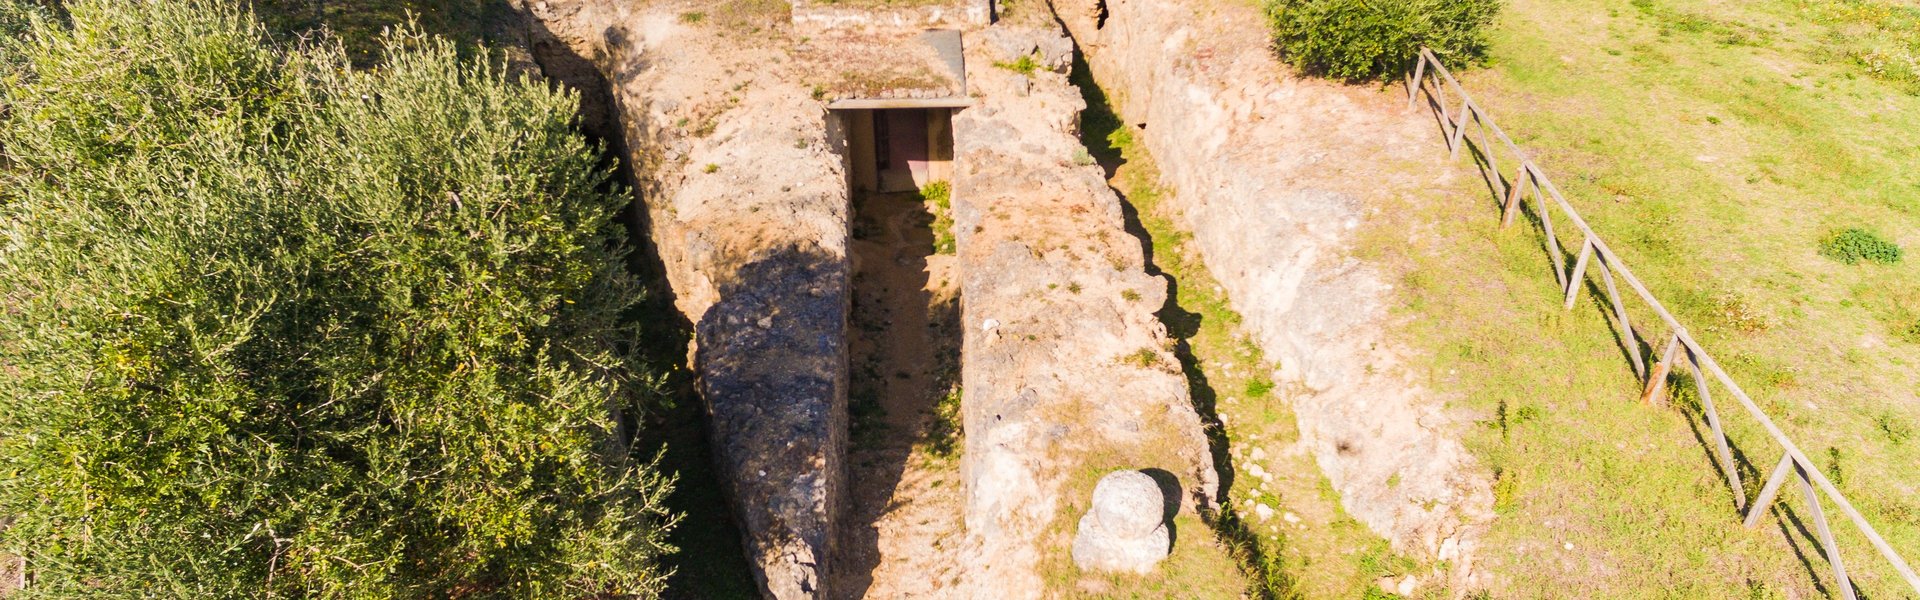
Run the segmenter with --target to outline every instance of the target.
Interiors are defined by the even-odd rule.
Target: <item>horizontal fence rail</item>
[[[1753,527],[1773,504],[1789,473],[1793,474],[1814,526],[1814,531],[1833,572],[1838,595],[1851,600],[1859,598],[1846,571],[1824,509],[1822,497],[1844,515],[1916,593],[1920,593],[1920,576],[1756,403],[1651,292],[1577,212],[1541,168],[1505,134],[1428,49],[1422,48],[1408,79],[1409,108],[1416,105],[1424,93],[1441,124],[1451,156],[1457,158],[1468,143],[1489,172],[1488,178],[1501,202],[1501,227],[1510,226],[1529,198],[1544,235],[1554,275],[1563,292],[1563,308],[1572,309],[1591,269],[1597,270],[1609,304],[1636,375],[1644,382],[1642,402],[1663,402],[1667,378],[1682,357],[1698,392],[1702,412],[1712,434],[1712,453],[1729,486],[1738,509],[1745,511],[1744,526]],[[1709,377],[1724,387],[1783,450],[1780,460],[1764,482],[1757,496],[1749,503],[1719,412],[1713,401]],[[1666,326],[1668,334],[1658,337],[1643,337],[1629,319],[1627,302],[1636,297]],[[1577,257],[1568,271],[1559,233],[1580,236]],[[1640,350],[1641,342],[1662,350],[1650,366]],[[1513,165],[1509,180],[1496,149],[1504,148]],[[1556,210],[1573,229],[1556,233]],[[1466,137],[1470,120],[1477,128],[1478,144]],[[1623,282],[1634,295],[1622,296],[1616,282]]]

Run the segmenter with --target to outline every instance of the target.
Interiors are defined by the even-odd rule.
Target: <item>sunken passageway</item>
[[[945,111],[903,110],[848,111],[852,181],[854,290],[850,320],[850,435],[845,516],[838,533],[835,596],[854,598],[896,597],[939,589],[957,575],[951,555],[961,540],[961,489],[958,478],[958,389],[961,338],[957,278],[953,272],[952,239],[940,214],[945,210],[945,161],[952,155]]]

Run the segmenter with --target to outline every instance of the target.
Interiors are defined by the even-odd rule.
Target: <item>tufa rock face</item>
[[[710,412],[715,464],[762,596],[784,600],[830,597],[832,543],[845,477],[847,372],[846,326],[850,303],[849,204],[844,163],[834,148],[844,142],[806,81],[811,80],[781,37],[729,38],[724,28],[690,25],[673,8],[605,0],[538,0],[525,7],[533,39],[553,46],[535,54],[555,74],[596,68],[607,83],[612,115],[639,200],[634,224],[646,244],[641,254],[668,284],[662,289],[695,335],[690,359],[700,394]]]
[[[1226,290],[1248,333],[1282,367],[1279,377],[1307,391],[1292,397],[1303,445],[1311,449],[1348,512],[1403,551],[1449,559],[1456,587],[1473,588],[1473,552],[1484,523],[1493,517],[1490,476],[1455,438],[1452,415],[1405,365],[1405,350],[1384,333],[1394,329],[1389,312],[1389,275],[1349,255],[1354,231],[1368,215],[1370,199],[1407,193],[1425,184],[1416,178],[1354,177],[1350,161],[1417,160],[1431,153],[1430,135],[1420,116],[1392,97],[1298,77],[1272,58],[1258,6],[1234,4],[1203,14],[1192,0],[1052,0],[1057,12],[1080,42],[1091,70],[1119,106],[1137,141],[1151,153],[1205,264]]]
[[[1059,595],[1038,572],[1043,560],[1068,553],[1067,545],[1046,534],[1057,520],[1080,517],[1063,509],[1065,496],[1084,498],[1094,482],[1074,483],[1072,474],[1091,469],[1152,468],[1166,471],[1180,488],[1175,499],[1189,509],[1211,509],[1218,482],[1202,425],[1162,324],[1154,314],[1167,300],[1167,281],[1146,272],[1141,242],[1127,233],[1123,206],[1098,165],[1074,158],[1086,154],[1075,131],[1085,101],[1064,75],[1042,65],[1028,77],[972,77],[967,81],[978,104],[954,114],[955,162],[952,201],[964,324],[961,413],[965,435],[962,462],[967,537],[959,597],[1014,599]],[[1054,24],[1026,25],[1002,21],[980,37],[1002,41],[968,45],[967,61],[975,74],[1002,71],[989,65],[1017,59],[1025,51],[1060,44],[1064,37]]]
[[[1082,570],[1127,572],[1143,574],[1149,571],[1170,553],[1170,533],[1164,522],[1165,502],[1161,490],[1151,476],[1137,470],[1120,470],[1103,477],[1096,486],[1092,496],[1092,507],[1080,521],[1071,553],[1075,562]]]

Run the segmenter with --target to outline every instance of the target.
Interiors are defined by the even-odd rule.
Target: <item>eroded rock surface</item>
[[[1202,429],[1163,326],[1154,315],[1166,299],[1166,281],[1143,272],[1143,248],[1125,232],[1122,205],[1075,136],[1082,97],[1065,79],[1069,54],[1050,57],[1030,77],[989,65],[1014,60],[1031,48],[1061,47],[1064,34],[1047,22],[1003,23],[982,35],[994,43],[970,44],[967,58],[976,105],[954,116],[956,151],[953,201],[963,302],[964,349],[962,410],[965,435],[962,475],[966,485],[967,570],[958,597],[1033,598],[1047,592],[1037,567],[1044,556],[1068,553],[1072,535],[1060,507],[1063,492],[1086,493],[1093,482],[1083,475],[1116,468],[1159,469],[1178,481],[1174,499],[1188,508],[1211,503],[1217,482]]]
[[[1431,151],[1420,118],[1379,94],[1301,78],[1280,65],[1269,52],[1263,17],[1253,4],[1179,0],[1054,0],[1055,9],[1080,43],[1094,73],[1157,164],[1207,266],[1230,295],[1249,332],[1282,369],[1280,376],[1305,388],[1294,401],[1301,433],[1348,512],[1403,550],[1451,562],[1457,579],[1469,578],[1478,525],[1491,517],[1490,479],[1450,432],[1451,418],[1403,367],[1402,352],[1382,334],[1392,326],[1384,306],[1389,288],[1382,276],[1346,254],[1351,232],[1365,216],[1369,198],[1406,191],[1420,182],[1380,180],[1370,164],[1427,156]]]
[[[834,151],[825,113],[784,45],[719,23],[703,27],[682,16],[683,7],[577,0],[543,0],[528,3],[538,35],[598,69],[610,86],[613,107],[638,189],[650,249],[660,262],[675,305],[696,331],[692,360],[700,392],[711,413],[713,450],[764,595],[776,598],[812,598],[824,595],[841,492],[846,441],[847,319],[849,302],[848,201],[843,162]],[[547,60],[573,64],[548,47]],[[781,18],[785,15],[728,15],[732,18]]]

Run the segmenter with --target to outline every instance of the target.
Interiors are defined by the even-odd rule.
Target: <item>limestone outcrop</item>
[[[1402,367],[1402,353],[1382,333],[1392,328],[1385,304],[1389,287],[1381,275],[1346,254],[1351,232],[1365,216],[1370,197],[1406,191],[1420,184],[1329,168],[1328,155],[1365,155],[1370,162],[1419,159],[1432,153],[1419,118],[1378,93],[1299,77],[1272,57],[1259,8],[1250,4],[1157,0],[1053,0],[1056,12],[1075,35],[1096,77],[1156,162],[1208,268],[1226,289],[1251,336],[1280,365],[1282,378],[1305,390],[1293,400],[1300,431],[1348,512],[1403,550],[1451,562],[1457,578],[1469,578],[1478,525],[1491,517],[1490,479],[1449,431],[1451,419]]]
[[[1028,49],[1061,46],[1063,35],[1049,18],[998,23],[981,37],[1000,42],[970,45],[967,58],[976,105],[954,115],[955,169],[953,204],[963,302],[964,348],[962,412],[965,433],[962,478],[966,486],[967,567],[961,597],[1034,598],[1047,592],[1037,568],[1044,556],[1064,556],[1072,544],[1060,502],[1065,494],[1087,494],[1094,483],[1082,474],[1121,468],[1158,470],[1174,480],[1162,485],[1186,511],[1212,504],[1217,481],[1204,433],[1164,328],[1154,314],[1166,301],[1167,281],[1146,273],[1140,241],[1126,233],[1121,203],[1075,136],[1083,99],[1066,77],[1070,52],[1047,59],[1030,76],[990,66],[1018,59]]]
[[[846,174],[824,111],[782,45],[717,26],[699,27],[670,7],[581,0],[538,0],[527,5],[538,39],[562,46],[535,53],[546,61],[578,68],[567,56],[593,65],[610,85],[613,112],[637,188],[649,253],[658,258],[674,304],[695,332],[691,362],[711,418],[714,454],[764,595],[775,598],[823,598],[841,489],[846,441],[847,354],[846,335],[850,279]]]
[[[1170,553],[1171,536],[1165,521],[1165,498],[1151,475],[1136,470],[1122,470],[1108,474],[1095,485],[1091,500],[1091,507],[1079,522],[1072,549],[1073,562],[1082,570],[1146,574]]]

